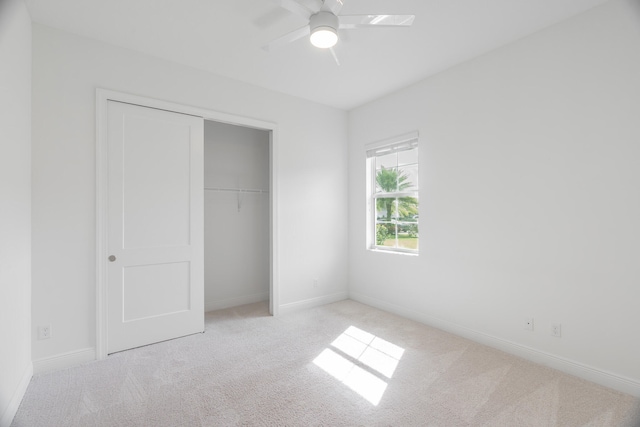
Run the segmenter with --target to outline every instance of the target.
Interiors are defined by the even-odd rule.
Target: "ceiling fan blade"
[[[339,16],[339,29],[351,29],[371,27],[407,27],[412,25],[416,15],[345,15],[343,16]]]
[[[343,0],[323,0],[323,2],[322,6],[320,10],[330,12],[336,15],[339,13],[343,6]]]
[[[311,2],[307,1],[285,0],[271,0],[275,3],[282,8],[287,10],[304,18],[309,19],[311,15],[317,12],[317,6],[320,6],[314,1]]]
[[[310,30],[309,25],[305,25],[305,26],[291,32],[268,43],[267,45],[263,46],[263,50],[271,51],[282,47],[290,43],[306,36],[308,37],[310,34]]]
[[[333,57],[333,58],[338,66],[340,66],[341,65],[337,55],[333,47],[329,48],[329,49]]]

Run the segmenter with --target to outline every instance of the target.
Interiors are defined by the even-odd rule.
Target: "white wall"
[[[8,426],[13,418],[30,379],[32,370],[31,355],[31,158],[31,19],[24,3],[20,0],[0,0],[0,344],[0,426]]]
[[[269,300],[270,268],[270,221],[269,182],[270,177],[269,158],[270,132],[215,122],[205,121],[205,167],[204,192],[205,216],[205,307],[207,311],[250,303]],[[227,189],[265,189],[266,193],[215,191],[210,188]]]
[[[350,294],[353,298],[412,317],[640,396],[640,285],[640,142],[640,16],[638,2],[614,1],[352,111],[349,116],[350,220]],[[420,130],[420,225],[421,251],[419,257],[375,253],[365,250],[365,143],[413,131]],[[549,335],[552,322],[562,323],[562,338]],[[524,331],[523,318],[534,316],[535,332]]]
[[[347,173],[346,113],[341,111],[212,75],[193,69],[34,24],[33,43],[33,325],[52,324],[52,339],[33,342],[34,369],[50,365],[54,360],[58,366],[93,358],[95,343],[95,217],[95,88],[100,87],[277,123],[278,129],[277,175],[279,183],[279,278],[281,312],[296,306],[346,297],[347,271],[346,259]],[[313,288],[312,277],[321,277],[323,286]]]

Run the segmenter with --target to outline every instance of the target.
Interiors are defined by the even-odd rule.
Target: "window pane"
[[[378,222],[391,221],[396,218],[396,198],[377,198],[376,201],[376,219]]]
[[[391,154],[385,155],[377,157],[376,158],[376,169],[385,168],[395,168],[397,165],[397,156],[396,152]]]
[[[393,192],[398,191],[398,172],[396,168],[383,168],[376,171],[376,193],[383,192]]]
[[[381,246],[396,247],[396,225],[392,223],[379,222],[381,223],[376,223],[376,245]]]
[[[397,153],[398,157],[398,166],[413,164],[418,164],[418,149],[410,149],[412,150],[401,151]]]
[[[399,168],[397,173],[399,185],[398,191],[418,191],[418,165],[412,165]]]
[[[407,249],[418,250],[419,237],[418,236],[418,222],[404,222],[398,225],[397,244],[399,248]]]

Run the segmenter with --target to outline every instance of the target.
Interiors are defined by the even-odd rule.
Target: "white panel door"
[[[108,229],[107,233],[109,262],[107,262],[107,354],[204,331],[203,158],[204,123],[203,118],[123,103],[108,101]]]

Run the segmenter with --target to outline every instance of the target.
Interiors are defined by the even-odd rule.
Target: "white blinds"
[[[413,133],[386,140],[368,144],[366,147],[366,154],[367,158],[376,157],[408,150],[418,147],[418,132],[413,132]]]

